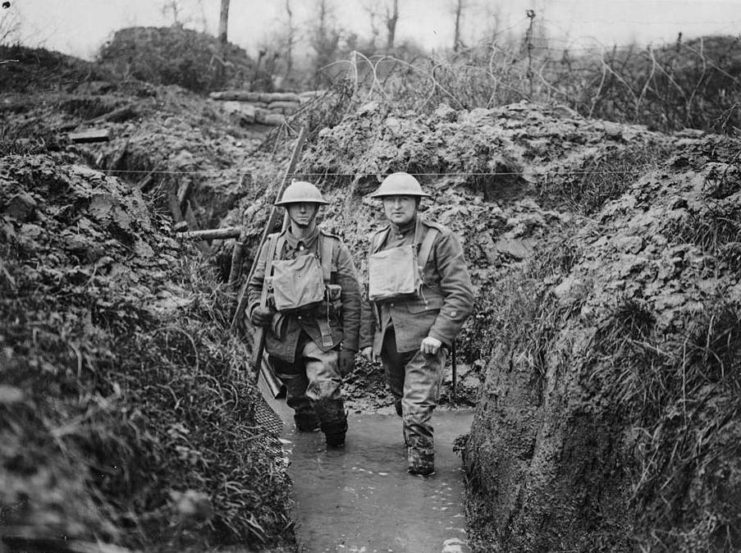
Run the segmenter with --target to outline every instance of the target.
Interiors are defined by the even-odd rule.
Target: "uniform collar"
[[[312,232],[300,239],[295,236],[290,230],[290,227],[286,232],[286,242],[291,249],[298,251],[302,249],[309,250],[313,250],[317,241],[320,232],[318,227],[315,227]]]
[[[415,216],[412,220],[407,223],[403,225],[397,225],[390,221],[390,229],[393,236],[400,236],[405,237],[414,232],[417,224],[418,216]]]

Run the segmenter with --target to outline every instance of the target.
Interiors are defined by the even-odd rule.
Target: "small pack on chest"
[[[387,232],[379,234],[371,245],[371,252],[368,263],[369,281],[369,300],[375,302],[381,302],[410,297],[419,297],[423,283],[423,269],[431,252],[432,246],[438,231],[431,227],[420,245],[418,238],[421,224],[417,222],[414,243],[376,251],[383,245]]]
[[[271,282],[276,310],[280,312],[289,312],[304,309],[318,304],[325,299],[325,285],[322,268],[320,262],[315,255],[300,255],[290,260],[277,260],[273,262],[273,274],[271,278]]]
[[[325,300],[334,305],[340,301],[341,287],[330,283],[332,267],[333,248],[334,240],[320,236],[319,242],[320,246],[321,260],[313,253],[301,254],[292,259],[272,259],[267,272],[272,276],[266,278],[268,288],[271,292],[275,307],[278,312],[287,313],[309,309],[319,306]],[[285,239],[278,237],[273,237],[274,242],[269,244],[274,248],[273,252],[281,252]]]

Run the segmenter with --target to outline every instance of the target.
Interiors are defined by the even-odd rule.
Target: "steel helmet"
[[[284,190],[281,200],[275,203],[276,206],[284,206],[293,203],[306,203],[327,204],[318,188],[314,185],[308,182],[302,181],[294,181]]]
[[[386,177],[382,182],[378,189],[369,196],[372,198],[379,198],[387,196],[394,196],[398,195],[405,196],[428,197],[430,196],[423,191],[419,182],[414,176],[405,172],[396,172]]]

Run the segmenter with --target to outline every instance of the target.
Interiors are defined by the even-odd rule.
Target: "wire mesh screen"
[[[261,393],[258,395],[257,402],[255,406],[255,416],[256,422],[270,433],[278,437],[283,431],[283,422],[279,415],[275,411],[267,402]]]

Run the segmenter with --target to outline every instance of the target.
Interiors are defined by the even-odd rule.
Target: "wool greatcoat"
[[[474,290],[467,270],[462,248],[457,238],[447,227],[427,221],[418,216],[410,224],[400,227],[392,223],[378,231],[371,239],[371,254],[389,248],[423,243],[426,235],[433,229],[438,232],[422,271],[423,284],[417,297],[406,297],[383,302],[364,302],[360,340],[361,350],[372,344],[374,352],[382,361],[388,386],[394,397],[397,412],[402,418],[410,472],[427,474],[434,470],[434,445],[433,430],[430,420],[438,401],[447,352],[466,319],[472,313],[474,302]],[[420,352],[421,342],[429,335],[444,344],[435,355]]]
[[[358,351],[358,333],[360,322],[361,305],[360,290],[355,267],[350,252],[343,242],[336,236],[319,229],[304,241],[299,240],[287,229],[281,235],[285,240],[282,252],[275,252],[275,260],[293,259],[299,255],[311,253],[319,256],[320,233],[322,240],[334,240],[330,283],[341,285],[341,310],[330,309],[324,304],[318,307],[304,311],[285,314],[278,313],[273,319],[273,323],[266,334],[266,349],[270,355],[289,363],[295,362],[298,344],[302,331],[308,335],[323,352],[334,349],[341,344],[344,349]],[[248,315],[259,305],[265,274],[268,243],[266,242],[261,250],[253,276],[248,285]],[[327,321],[331,330],[331,345],[324,346],[318,319]]]
[[[284,246],[274,254],[274,260],[288,260],[304,254],[322,255],[322,241],[333,240],[330,283],[341,286],[340,306],[324,301],[318,306],[295,312],[274,314],[271,326],[266,329],[265,345],[272,367],[287,389],[287,404],[294,409],[294,417],[300,430],[310,430],[319,425],[328,437],[331,433],[343,435],[347,427],[343,401],[340,389],[342,378],[338,364],[338,349],[358,352],[358,336],[361,314],[361,295],[356,271],[349,251],[339,237],[318,229],[300,241],[288,229],[279,235]],[[250,316],[260,302],[263,285],[265,281],[268,250],[267,241],[261,251],[252,277],[247,286],[249,304],[247,312]]]
[[[371,241],[373,245],[376,236],[386,234],[386,238],[377,251],[408,244],[414,241],[416,223],[423,226],[418,242],[422,242],[431,227],[439,232],[422,272],[423,285],[419,297],[366,305],[360,332],[360,350],[372,344],[374,353],[380,355],[385,331],[392,325],[395,331],[397,351],[401,353],[419,349],[422,340],[428,336],[438,339],[450,349],[463,324],[473,310],[474,292],[460,243],[454,234],[446,227],[423,219],[418,216],[414,223],[402,229],[391,223],[377,231]]]

